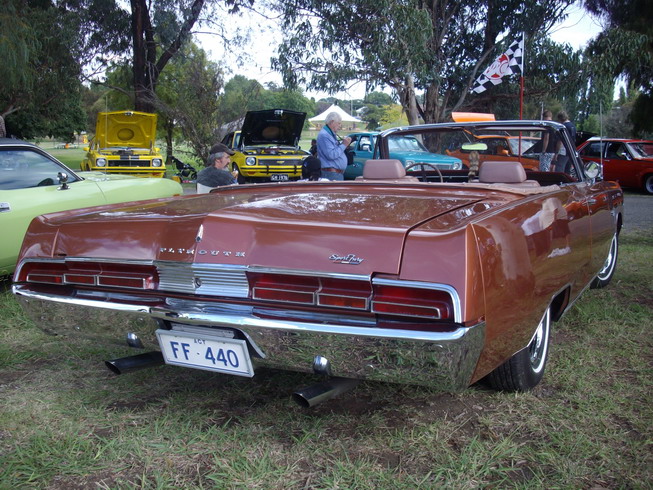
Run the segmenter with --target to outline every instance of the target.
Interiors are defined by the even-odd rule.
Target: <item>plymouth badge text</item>
[[[353,254],[344,255],[332,254],[328,259],[337,263],[355,265],[359,265],[365,259],[357,257]]]
[[[161,247],[158,253],[164,253],[180,255],[193,255],[197,252],[197,255],[226,256],[245,257],[245,251],[228,251],[198,249],[175,248]]]

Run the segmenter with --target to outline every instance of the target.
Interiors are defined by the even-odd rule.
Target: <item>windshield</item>
[[[521,151],[518,150],[520,143],[520,138],[513,138],[508,140],[511,149],[511,153],[515,155],[522,155],[537,142],[537,139],[528,137],[522,137],[521,140]]]
[[[412,151],[425,152],[429,151],[414,137],[399,136],[395,137],[390,137],[388,143],[390,151]]]
[[[582,174],[581,163],[576,157],[576,152],[567,138],[562,137],[562,127],[554,123],[545,123],[541,126],[538,121],[508,121],[499,123],[459,124],[446,124],[415,126],[388,131],[383,146],[380,150],[381,158],[392,158],[393,152],[412,151],[428,152],[432,155],[445,155],[459,159],[462,163],[462,170],[483,165],[485,161],[508,162],[517,162],[523,167],[527,175],[531,172],[546,172],[552,175],[540,176],[541,180],[553,183],[566,183],[576,181],[578,175]],[[471,148],[470,143],[476,146]]]
[[[631,143],[630,146],[636,158],[644,158],[653,156],[653,143],[638,142],[636,143]]]

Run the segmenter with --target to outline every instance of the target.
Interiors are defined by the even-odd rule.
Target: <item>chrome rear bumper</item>
[[[299,321],[266,314],[248,307],[238,306],[217,308],[214,304],[172,300],[167,300],[168,307],[134,305],[113,301],[70,298],[39,292],[26,286],[14,285],[13,289],[23,307],[40,328],[49,333],[73,338],[82,336],[99,342],[125,345],[127,332],[134,332],[142,341],[145,348],[154,348],[158,346],[155,334],[157,328],[173,328],[177,325],[191,325],[220,330],[229,330],[237,336],[247,340],[255,367],[268,367],[314,373],[314,361],[319,359],[328,361],[330,374],[334,376],[428,386],[447,391],[461,390],[469,385],[485,340],[485,323],[468,327],[457,325],[450,331],[436,332],[381,328],[361,322],[324,323],[308,317]]]

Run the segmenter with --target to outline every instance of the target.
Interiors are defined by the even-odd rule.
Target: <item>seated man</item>
[[[230,172],[224,169],[231,163],[230,156],[235,154],[235,152],[222,143],[217,143],[212,147],[204,169],[199,172],[197,178],[197,194],[208,193],[215,188],[221,186],[236,184],[237,182],[236,176],[237,172]]]

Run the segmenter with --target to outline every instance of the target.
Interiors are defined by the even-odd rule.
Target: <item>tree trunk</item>
[[[405,80],[405,84],[397,88],[396,89],[399,96],[402,107],[407,117],[409,126],[419,124],[419,114],[417,108],[413,75],[408,75]]]
[[[136,111],[155,112],[156,88],[159,76],[170,59],[178,52],[181,47],[190,37],[190,33],[202,10],[205,0],[195,0],[189,10],[190,14],[185,20],[177,36],[170,45],[164,49],[158,61],[154,32],[148,8],[147,0],[131,0],[133,53],[133,62],[134,106]]]
[[[164,129],[166,145],[166,164],[167,166],[171,164],[171,158],[173,155],[173,139],[174,121],[170,118],[165,118],[163,125]]]
[[[144,43],[144,19],[149,16],[146,5],[143,0],[131,0],[131,7],[132,13],[131,17],[132,25],[133,57],[133,63],[132,68],[134,92],[134,104],[135,110],[147,112],[145,104],[147,90],[145,73],[146,63],[146,53]]]

